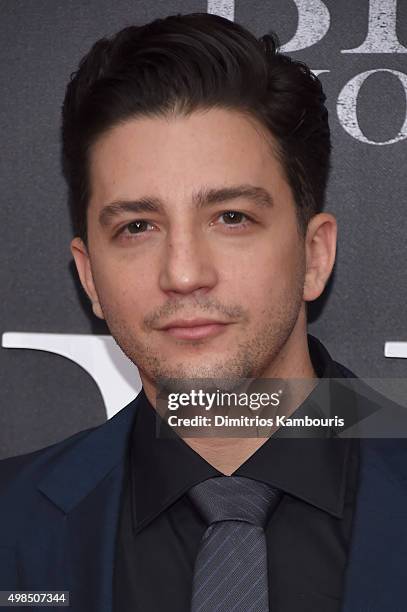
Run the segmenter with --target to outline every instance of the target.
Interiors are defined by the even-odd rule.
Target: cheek
[[[155,284],[155,276],[143,267],[130,262],[119,262],[118,261],[99,261],[95,267],[93,273],[97,292],[101,303],[112,313],[123,313],[130,319],[134,319],[137,315],[143,311],[148,312],[148,307],[152,300],[151,298]]]
[[[234,277],[234,282],[239,292],[240,297],[251,302],[254,308],[264,309],[267,305],[271,307],[275,303],[297,292],[303,278],[304,256],[294,240],[274,240],[271,245],[271,238],[267,243],[259,246],[257,250],[244,258],[239,264]],[[255,300],[259,300],[257,306]]]

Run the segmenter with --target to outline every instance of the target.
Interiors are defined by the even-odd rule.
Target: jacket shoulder
[[[77,441],[95,429],[97,427],[92,427],[76,433],[60,441],[47,446],[38,450],[23,454],[6,458],[0,460],[0,495],[10,482],[19,476],[23,476],[27,468],[32,476],[32,469],[41,471],[41,467],[45,464],[49,467],[48,462],[64,453],[69,448],[74,445]]]
[[[37,492],[37,485],[52,466],[54,462],[79,441],[99,426],[83,430],[63,440],[36,451],[0,460],[0,546],[12,538],[23,516],[30,508]]]

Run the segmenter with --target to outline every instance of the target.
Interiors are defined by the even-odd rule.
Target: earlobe
[[[94,315],[101,319],[104,319],[104,317],[100,304],[98,300],[96,300],[92,302],[92,308]]]
[[[86,246],[80,237],[75,237],[71,242],[70,247],[72,255],[74,259],[78,274],[81,284],[92,304],[92,309],[95,315],[100,319],[104,319],[104,317],[99,301],[94,282],[88,251]]]
[[[303,296],[304,301],[312,301],[318,298],[323,292],[327,282],[330,276],[335,262],[337,234],[337,223],[335,217],[329,213],[319,213],[312,218],[307,229],[306,244],[306,271]]]

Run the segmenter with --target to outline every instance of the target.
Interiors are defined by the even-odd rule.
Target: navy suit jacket
[[[137,398],[116,415],[100,426],[80,432],[61,442],[32,453],[0,461],[0,590],[70,590],[71,611],[79,612],[112,612],[113,570],[116,532],[119,514],[126,448],[138,402]],[[361,439],[360,476],[349,560],[346,575],[342,611],[347,612],[401,612],[407,610],[407,447],[405,439],[377,439]],[[346,377],[354,376],[349,370],[338,364]]]

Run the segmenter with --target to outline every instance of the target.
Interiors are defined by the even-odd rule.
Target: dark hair
[[[63,103],[62,150],[63,168],[69,189],[69,198],[74,232],[87,243],[86,211],[90,196],[89,173],[89,150],[98,138],[111,127],[137,116],[165,116],[171,114],[189,114],[195,110],[216,107],[241,111],[253,117],[269,130],[277,146],[277,154],[292,190],[296,205],[299,227],[304,234],[310,218],[322,210],[330,165],[330,134],[324,94],[319,80],[304,63],[294,60],[278,51],[278,40],[274,34],[268,34],[258,39],[242,26],[219,16],[203,13],[194,13],[157,19],[147,25],[126,27],[110,38],[103,38],[96,42],[71,76]]]

